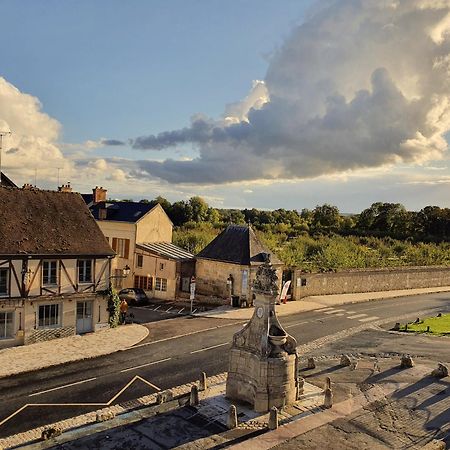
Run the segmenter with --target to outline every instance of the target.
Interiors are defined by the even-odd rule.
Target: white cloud
[[[200,116],[194,117],[189,127],[134,139],[134,148],[145,150],[160,150],[191,142],[199,150],[199,156],[188,162],[174,159],[141,161],[139,176],[156,177],[175,183],[224,183],[262,179],[273,180],[279,178],[309,178],[359,169],[400,163],[419,164],[442,158],[448,146],[444,136],[450,129],[449,27],[450,5],[449,1],[402,0],[394,1],[364,0],[322,0],[305,23],[295,29],[272,58],[264,82],[255,82],[249,95],[241,102],[228,106],[224,114],[225,120],[214,120]]]

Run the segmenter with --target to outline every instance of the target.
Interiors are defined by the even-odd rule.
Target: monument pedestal
[[[265,263],[258,271],[254,287],[254,291],[256,295],[254,313],[249,323],[240,331],[234,335],[230,355],[230,360],[226,391],[227,398],[240,402],[246,402],[252,405],[254,410],[258,412],[268,412],[272,406],[280,408],[293,403],[297,400],[298,392],[298,383],[297,379],[298,359],[295,339],[284,330],[279,322],[275,312],[275,303],[277,286],[275,271],[269,263]]]

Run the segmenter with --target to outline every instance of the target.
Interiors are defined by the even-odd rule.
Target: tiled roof
[[[177,260],[185,260],[194,258],[194,255],[179,247],[171,243],[163,242],[157,242],[155,243],[136,243],[137,247],[165,257]]]
[[[282,264],[280,260],[259,240],[250,226],[244,226],[230,225],[199,253],[196,257],[244,265],[260,264],[264,262],[267,254],[271,254],[271,261],[273,265]]]
[[[82,198],[79,194],[35,189],[17,189],[0,187],[0,255],[15,255],[19,254],[38,255],[65,255],[108,256],[115,254],[109,245]]]
[[[90,210],[95,219],[99,220],[99,209],[106,209],[106,217],[100,218],[103,220],[129,222],[136,222],[156,206],[148,203],[132,202],[106,201],[108,202],[100,202],[90,206]],[[82,196],[88,205],[92,199],[92,195],[89,194],[85,194]],[[90,201],[86,201],[89,200],[89,195],[91,196]]]
[[[0,177],[0,186],[15,188],[19,187],[8,177],[2,172],[0,172],[1,176]]]

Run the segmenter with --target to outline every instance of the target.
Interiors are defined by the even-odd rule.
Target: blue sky
[[[14,133],[5,146],[3,161],[5,171],[20,183],[32,181],[36,169],[40,187],[55,187],[57,166],[62,179],[71,181],[76,190],[85,191],[98,183],[107,186],[112,197],[142,198],[163,195],[173,201],[199,194],[218,207],[301,208],[329,202],[348,212],[357,211],[378,200],[400,202],[415,210],[429,204],[450,205],[447,189],[450,179],[446,140],[450,126],[450,88],[446,71],[450,71],[449,6],[436,7],[431,0],[396,0],[388,3],[369,0],[282,0],[236,0],[227,2],[215,0],[107,0],[6,0],[2,2],[0,86],[0,118]],[[103,145],[102,138],[124,141],[122,146]]]
[[[187,125],[192,114],[196,112],[217,116],[222,113],[224,105],[242,98],[250,90],[252,80],[264,78],[268,56],[301,18],[310,1],[283,0],[283,6],[272,0],[245,0],[230,2],[215,0],[173,0],[155,1],[141,0],[121,1],[14,0],[2,2],[3,21],[1,28],[2,40],[10,44],[2,48],[2,75],[22,91],[31,93],[39,98],[46,112],[60,121],[64,125],[63,138],[71,143],[108,136],[124,139],[147,132],[152,133]]]

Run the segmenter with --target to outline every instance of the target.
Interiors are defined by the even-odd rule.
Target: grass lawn
[[[422,321],[418,323],[409,323],[406,331],[404,325],[400,329],[401,331],[422,332],[427,332],[428,325],[430,328],[428,332],[429,334],[440,335],[446,335],[450,336],[450,314],[444,314],[440,317],[433,317],[427,318]]]

